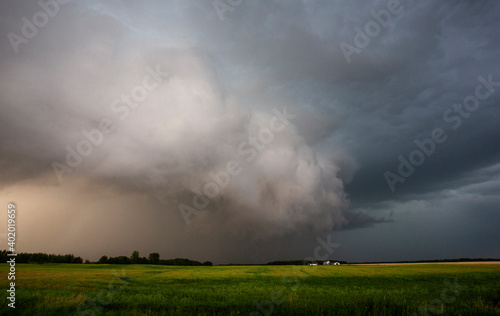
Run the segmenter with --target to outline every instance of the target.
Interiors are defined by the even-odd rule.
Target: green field
[[[285,315],[500,315],[500,264],[441,264],[362,266],[239,266],[183,267],[144,265],[51,264],[50,264],[17,264],[16,269],[16,315]],[[6,296],[8,265],[0,264],[1,284],[4,296],[0,314],[8,314],[13,310],[7,306]]]

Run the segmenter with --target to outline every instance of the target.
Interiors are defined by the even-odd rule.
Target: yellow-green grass
[[[175,267],[171,266],[137,265],[58,264],[17,264],[16,269],[16,315],[257,315],[496,315],[500,315],[500,264],[430,264],[371,266],[258,266]],[[0,314],[8,314],[12,312],[6,299],[10,281],[7,280],[8,264],[0,264],[1,276],[0,283],[5,292]]]

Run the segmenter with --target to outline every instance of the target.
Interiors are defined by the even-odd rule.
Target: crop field
[[[16,268],[15,315],[22,315],[436,315],[500,315],[500,264],[437,264],[313,266],[227,266],[199,267],[139,265],[58,264],[18,264]],[[7,279],[9,265],[1,264],[0,269],[2,277],[0,281],[4,295],[0,309],[2,315],[14,314],[13,309],[8,307],[5,291],[10,285]]]

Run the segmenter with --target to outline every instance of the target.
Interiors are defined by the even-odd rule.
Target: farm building
[[[325,261],[324,260],[323,265],[340,265],[340,263],[338,262]]]

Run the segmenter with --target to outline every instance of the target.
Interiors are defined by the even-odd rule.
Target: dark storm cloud
[[[94,211],[113,206],[124,211],[115,232],[128,231],[139,218],[130,205],[146,200],[143,211],[151,217],[144,224],[155,228],[139,230],[149,248],[189,256],[214,253],[217,260],[261,261],[278,253],[288,256],[310,254],[303,250],[314,245],[315,236],[344,228],[357,228],[352,233],[387,225],[401,232],[397,217],[388,216],[391,209],[397,214],[407,205],[424,205],[427,210],[431,204],[412,201],[431,201],[448,213],[457,204],[445,193],[453,189],[463,195],[463,205],[485,209],[498,193],[495,169],[500,158],[498,126],[500,91],[494,91],[454,130],[452,121],[443,119],[445,113],[474,93],[480,77],[500,81],[499,57],[500,7],[495,1],[472,2],[390,1],[363,3],[336,1],[246,1],[221,14],[211,1],[132,2],[114,1],[62,2],[34,36],[15,46],[11,32],[23,37],[24,18],[30,20],[44,8],[34,2],[4,2],[0,5],[1,65],[0,166],[4,171],[0,186],[9,189],[25,183],[54,188],[78,200],[85,200],[79,191],[87,186],[110,188],[111,192],[92,204],[89,217],[67,217],[81,230],[92,222],[119,216]],[[399,155],[407,158],[416,147],[414,141],[430,138],[437,127],[444,130],[447,137],[403,183],[396,183],[394,194],[383,176],[386,170],[398,174]],[[198,191],[226,171],[228,162],[237,162],[242,171],[229,178],[229,184],[185,224],[178,207],[182,203],[191,207]],[[75,150],[88,133],[100,129],[104,120],[113,124],[108,134],[101,130],[102,140],[58,181],[53,163],[67,164],[67,145]],[[277,111],[291,113],[289,126],[273,134],[272,141],[259,149],[250,147],[250,137],[268,129]],[[355,47],[362,31],[375,24],[380,28],[365,46],[346,57],[345,44]],[[146,86],[153,86],[138,104],[122,98]],[[54,203],[54,214],[65,211],[66,203]],[[129,249],[116,239],[114,249]],[[253,253],[267,243],[258,260]],[[423,219],[434,216],[428,212],[422,212]],[[295,250],[289,248],[290,242],[298,244]],[[158,225],[152,218],[158,218],[165,226]],[[51,205],[49,198],[39,204]],[[355,250],[344,252],[356,257]],[[97,255],[85,247],[88,255]],[[410,241],[402,235],[401,243]],[[172,240],[168,245],[158,240]]]

